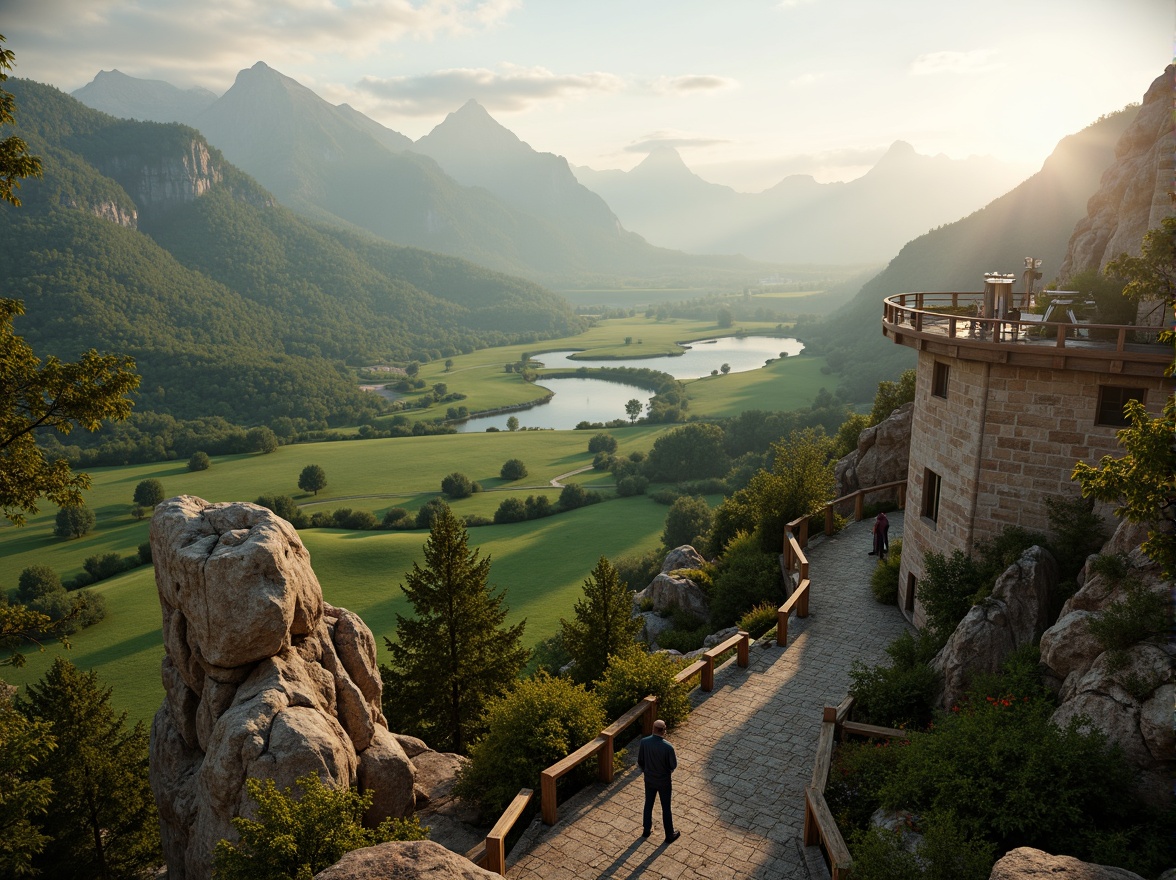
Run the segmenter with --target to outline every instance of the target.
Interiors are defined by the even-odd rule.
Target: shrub
[[[347,852],[389,841],[426,839],[427,831],[415,816],[404,819],[387,819],[374,829],[363,828],[363,818],[372,801],[372,792],[361,794],[355,789],[335,790],[324,784],[317,774],[312,773],[295,780],[302,793],[296,797],[290,789],[278,790],[273,780],[246,779],[246,790],[257,806],[256,821],[238,816],[231,821],[240,838],[235,845],[223,839],[217,843],[214,858],[214,872],[218,880],[282,880],[312,876],[334,864]]]
[[[484,816],[498,815],[523,787],[538,791],[541,771],[599,735],[606,723],[604,711],[598,697],[568,680],[540,672],[531,679],[520,681],[513,691],[489,703],[486,714],[487,733],[470,748],[470,762],[460,770],[455,790],[458,795],[478,804]],[[591,778],[591,772],[581,768],[565,777],[567,786],[577,786]]]
[[[474,483],[465,475],[459,472],[453,472],[442,479],[441,486],[442,492],[451,499],[460,499],[468,497],[474,493]]]
[[[879,560],[871,574],[871,590],[876,601],[882,604],[891,605],[897,605],[899,587],[902,539],[896,539],[890,546],[890,551],[886,558]]]
[[[494,520],[488,517],[478,514],[471,513],[463,516],[462,520],[467,527],[479,527],[494,524]]]
[[[200,451],[195,451],[189,459],[187,466],[189,471],[194,472],[206,470],[211,467],[211,460],[207,453]]]
[[[896,770],[903,743],[864,741],[844,741],[836,745],[825,792],[825,796],[831,812],[843,832],[848,838],[848,832],[869,827],[872,814],[881,807],[881,789]]]
[[[704,536],[710,531],[713,519],[711,511],[704,498],[693,496],[681,496],[673,502],[667,514],[661,540],[663,545],[669,549],[688,544],[703,543],[695,540]]]
[[[288,521],[297,529],[307,527],[310,523],[306,514],[289,495],[264,495],[257,498],[255,503],[270,510],[278,516]],[[315,516],[324,516],[316,513]]]
[[[90,576],[93,582],[108,578],[125,570],[126,566],[121,556],[116,551],[100,555],[94,555],[86,558],[83,563],[83,568]]]
[[[157,479],[146,479],[139,482],[134,490],[133,499],[135,504],[147,508],[152,508],[164,500],[164,490],[161,482]]]
[[[512,481],[524,478],[528,475],[528,470],[524,462],[517,458],[513,458],[506,461],[502,466],[500,472],[500,477],[504,480]]]
[[[779,606],[786,599],[777,559],[760,551],[760,541],[755,535],[741,532],[728,544],[725,554],[720,560],[718,573],[714,578],[714,596],[711,606],[711,621],[717,630],[730,626],[744,613],[764,601]]]
[[[65,590],[59,576],[54,569],[47,565],[37,564],[26,568],[20,573],[18,580],[17,598],[22,604],[27,604],[43,596]]]
[[[138,544],[137,549],[138,558],[140,564],[145,565],[153,564],[153,557],[151,545],[149,541]]]
[[[630,497],[644,494],[649,484],[648,479],[643,476],[638,474],[624,477],[617,481],[617,494],[621,497]]]
[[[598,492],[586,490],[577,483],[569,483],[564,486],[559,497],[558,505],[563,510],[572,510],[601,501],[602,497]]]
[[[1099,614],[1088,619],[1086,624],[1089,632],[1096,638],[1105,651],[1121,652],[1144,640],[1168,630],[1170,600],[1168,594],[1152,590],[1133,580],[1127,580],[1124,587],[1124,597],[1112,603]],[[1122,662],[1122,656],[1113,656],[1108,658],[1116,666]]]
[[[418,509],[416,516],[416,528],[421,529],[430,529],[434,519],[442,510],[448,509],[448,506],[444,500],[439,498],[433,498],[428,501]]]
[[[1098,552],[1107,537],[1107,527],[1103,520],[1093,512],[1094,498],[1047,496],[1045,500],[1052,537],[1048,545],[1059,565],[1059,580],[1073,591],[1077,586],[1074,579],[1088,557]]]
[[[593,470],[602,471],[610,470],[616,460],[615,456],[609,452],[602,451],[595,454],[593,461]]]
[[[525,521],[528,517],[525,503],[517,498],[511,497],[503,500],[495,512],[493,520],[494,524],[505,524]]]
[[[711,635],[711,628],[706,622],[696,622],[691,626],[683,626],[677,625],[660,633],[656,638],[657,645],[662,649],[677,651],[684,654],[701,649],[706,636]]]
[[[916,636],[906,631],[885,649],[891,664],[869,667],[857,660],[851,665],[849,693],[854,697],[854,718],[860,721],[887,727],[924,728],[932,721],[938,677],[928,664],[938,649],[936,641],[923,630]]]
[[[955,550],[949,557],[932,551],[924,555],[924,576],[917,584],[917,597],[923,608],[926,616],[926,627],[941,645],[945,643],[970,608],[990,591],[992,584],[986,583],[980,570],[971,557],[959,550]]]
[[[382,527],[386,529],[397,527],[410,517],[409,513],[406,508],[398,507],[393,507],[385,512],[381,522]]]
[[[619,557],[614,564],[617,570],[619,579],[631,590],[638,591],[645,589],[656,576],[660,574],[664,555],[654,549],[640,555]]]
[[[525,500],[526,520],[542,518],[552,515],[555,510],[548,497],[543,495],[531,495]]]
[[[987,880],[995,859],[995,848],[984,840],[967,839],[949,817],[934,816],[926,817],[920,829],[924,837],[913,852],[906,849],[901,833],[878,827],[857,830],[850,838],[849,845],[853,861],[854,880],[911,880],[918,877],[927,880]]]
[[[78,538],[89,532],[95,524],[95,516],[93,512],[83,505],[59,508],[55,521],[54,534],[59,537],[72,538]]]
[[[1090,569],[1092,573],[1101,575],[1115,582],[1123,581],[1127,576],[1129,569],[1129,559],[1123,554],[1100,554],[1091,562]]]
[[[738,622],[738,627],[747,632],[753,638],[758,639],[777,625],[777,614],[778,606],[765,602],[754,607],[743,615]]]
[[[667,505],[671,505],[681,494],[676,489],[670,488],[663,488],[649,494],[650,498],[657,503]]]
[[[71,610],[72,622],[77,629],[85,628],[99,622],[105,618],[107,612],[105,596],[87,589],[81,589],[71,595]]]
[[[633,645],[619,653],[611,656],[603,675],[596,685],[596,693],[603,703],[608,719],[616,719],[646,696],[652,694],[658,697],[658,715],[672,728],[686,719],[690,713],[689,688],[674,679],[682,664],[665,654],[651,654],[638,645]]]
[[[564,645],[562,631],[537,643],[532,650],[532,654],[525,675],[532,675],[542,670],[551,675],[558,675],[562,669],[570,663],[572,659]]]
[[[616,438],[611,435],[604,433],[598,433],[589,440],[588,447],[588,452],[593,453],[598,453],[602,452],[611,454],[616,452],[618,445]]]
[[[375,530],[378,526],[378,521],[372,512],[364,510],[346,510],[336,512],[336,523],[338,527],[353,530]]]

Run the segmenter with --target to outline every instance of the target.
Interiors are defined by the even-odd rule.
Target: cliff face
[[[1089,269],[1104,269],[1108,261],[1123,253],[1138,254],[1145,233],[1176,212],[1176,203],[1172,194],[1176,164],[1176,132],[1172,120],[1173,99],[1176,95],[1176,66],[1171,65],[1150,86],[1134,121],[1121,137],[1116,147],[1114,163],[1103,174],[1098,191],[1089,199],[1086,217],[1078,223],[1070,239],[1066,257],[1059,272],[1062,279]]]
[[[182,150],[166,154],[144,155],[133,153],[115,156],[100,163],[100,170],[120,183],[143,212],[164,210],[189,202],[206,193],[223,180],[223,174],[211,155],[208,146],[201,141],[193,139]]]

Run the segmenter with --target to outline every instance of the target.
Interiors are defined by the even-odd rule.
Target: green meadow
[[[826,363],[825,358],[802,355],[778,359],[758,370],[703,378],[687,382],[686,387],[690,402],[690,414],[714,417],[733,417],[746,410],[786,411],[810,406],[821,387],[834,391],[837,383],[835,378],[821,373]]]

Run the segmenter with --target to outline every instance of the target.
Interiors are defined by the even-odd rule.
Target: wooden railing
[[[594,756],[597,758],[597,778],[604,783],[612,782],[614,774],[614,739],[640,718],[644,733],[650,735],[657,712],[657,698],[650,694],[610,725],[599,736],[541,772],[541,810],[544,823],[552,826],[558,819],[556,784],[560,778]],[[749,664],[750,639],[748,632],[740,631],[722,643],[706,651],[698,660],[681,670],[675,677],[676,682],[684,683],[696,676],[700,676],[700,688],[706,692],[713,689],[715,663],[717,658],[728,651],[736,649],[738,666],[746,668]]]
[[[836,707],[825,706],[810,785],[805,788],[805,815],[803,829],[804,846],[820,845],[824,849],[832,880],[844,880],[852,869],[852,859],[843,836],[834,819],[824,796],[832,760],[834,742],[852,736],[870,739],[883,738],[903,738],[907,734],[902,730],[852,722],[847,720],[853,704],[853,697],[848,697]]]
[[[533,798],[533,789],[522,789],[507,808],[480,845],[466,853],[466,857],[474,864],[505,877],[505,840]]]
[[[777,610],[777,629],[776,644],[781,647],[786,647],[788,638],[788,619],[795,609],[798,618],[806,618],[809,613],[809,596],[811,584],[809,576],[809,564],[804,551],[808,544],[809,516],[802,516],[786,524],[780,561],[781,569],[790,596]],[[897,504],[900,509],[905,507],[906,480],[904,479],[858,490],[830,501],[823,509],[826,535],[833,535],[835,526],[835,507],[853,500],[855,521],[862,521],[864,514],[864,499],[869,494],[897,489]]]

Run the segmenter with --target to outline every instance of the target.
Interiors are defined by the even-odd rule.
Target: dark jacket
[[[641,739],[637,760],[638,765],[644,772],[647,779],[654,782],[668,782],[677,766],[675,748],[661,736],[654,734]]]

